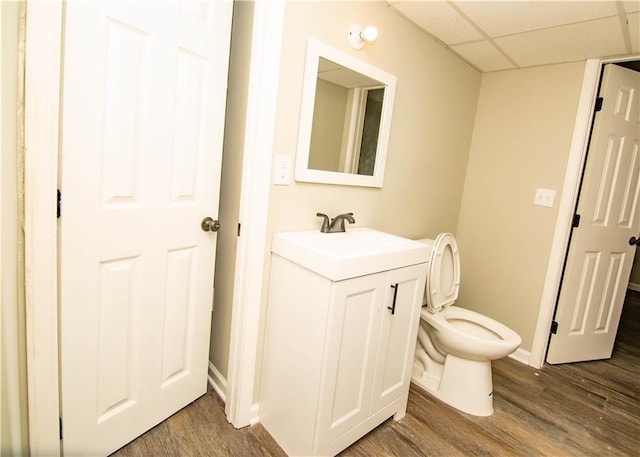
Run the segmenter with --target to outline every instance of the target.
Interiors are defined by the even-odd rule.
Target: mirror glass
[[[296,180],[300,181],[363,186],[382,187],[396,78],[381,70],[348,54],[314,40],[309,39],[305,71],[296,163]]]

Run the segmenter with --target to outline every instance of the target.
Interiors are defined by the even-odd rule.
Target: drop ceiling
[[[566,62],[580,61],[590,58],[629,56],[640,56],[640,1],[521,0],[384,0],[388,5],[480,71],[487,72]]]

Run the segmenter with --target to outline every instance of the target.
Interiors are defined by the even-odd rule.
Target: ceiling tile
[[[599,20],[508,36],[496,39],[495,43],[508,54],[519,66],[530,66],[581,60],[591,57],[599,57],[618,55],[626,53],[624,41],[617,17]]]
[[[466,1],[462,0],[454,2],[461,11],[490,36],[499,36],[599,18],[618,15],[615,1]]]
[[[453,46],[450,48],[461,57],[469,62],[483,72],[497,71],[514,68],[514,65],[488,41],[475,42]]]
[[[397,10],[434,36],[446,44],[450,44],[468,41],[478,40],[484,37],[446,1],[441,0],[439,1],[418,2],[414,1],[390,1],[389,3]]]
[[[459,56],[482,71],[494,71],[502,69],[578,61],[590,58],[603,58],[636,54],[640,52],[640,0],[422,0],[384,0],[401,15],[443,43]]]

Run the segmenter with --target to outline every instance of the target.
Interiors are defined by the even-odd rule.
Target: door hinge
[[[596,98],[595,107],[595,112],[598,112],[602,110],[603,104],[603,97],[598,97]]]
[[[581,215],[576,213],[573,218],[572,227],[575,228],[579,227],[581,216]]]
[[[62,440],[63,438],[63,426],[62,419],[63,418],[59,417],[59,439]]]
[[[61,207],[62,195],[60,189],[57,189],[57,218],[60,218],[61,216]]]
[[[557,321],[553,320],[551,324],[551,328],[550,332],[553,334],[557,334],[558,326],[558,325]]]
[[[241,231],[241,223],[238,223],[237,228],[237,236],[240,237]]]

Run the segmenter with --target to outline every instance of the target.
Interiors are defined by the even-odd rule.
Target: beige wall
[[[218,233],[215,276],[214,308],[212,319],[209,360],[226,380],[228,372],[231,319],[233,300],[235,264],[237,245],[237,228],[239,219],[240,191],[244,143],[244,130],[247,107],[247,97],[253,18],[253,2],[235,2],[234,6],[229,74],[228,94],[223,154],[219,217],[221,228]]]
[[[380,189],[300,183],[271,187],[267,241],[278,231],[319,229],[320,221],[314,214],[319,211],[332,215],[353,210],[358,226],[368,226],[410,238],[433,237],[444,231],[455,233],[459,241],[463,267],[460,305],[474,309],[507,324],[523,336],[523,350],[531,349],[560,195],[552,209],[532,205],[537,186],[561,191],[575,117],[584,63],[575,63],[492,73],[480,74],[378,2],[287,2],[273,154],[288,154],[295,160],[304,63],[307,37],[313,37],[351,54],[397,76],[398,82],[384,187]],[[227,135],[225,147],[221,217],[229,195],[233,215],[236,219],[241,165],[243,118],[246,103],[241,88],[246,86],[251,15],[245,16],[242,36],[234,26]],[[232,297],[235,238],[227,248],[219,243],[211,360],[226,377]],[[349,48],[345,36],[349,23],[376,24],[380,37],[377,43],[360,52]],[[265,261],[262,325],[268,289],[269,255]]]
[[[348,90],[342,86],[317,78],[312,132],[310,143],[309,161],[308,162],[309,168],[320,170],[338,171],[345,168],[342,162],[345,157],[342,153],[342,143],[345,127],[345,119],[347,111]]]
[[[308,37],[313,37],[397,76],[397,87],[389,145],[389,155],[383,189],[300,183],[293,182],[291,186],[273,186],[270,200],[268,240],[275,231],[319,229],[321,221],[314,215],[319,211],[332,215],[348,211],[354,212],[358,226],[367,226],[414,238],[433,235],[456,227],[481,75],[475,70],[394,13],[381,2],[287,2],[286,9],[274,148],[274,153],[295,156],[305,54]],[[377,44],[356,52],[347,44],[346,31],[351,23],[374,24],[380,29]]]
[[[292,186],[271,186],[267,240],[269,245],[274,232],[297,230],[319,230],[321,220],[314,215],[319,211],[331,215],[351,211],[355,214],[356,226],[366,226],[411,238],[432,237],[443,231],[454,231],[457,226],[459,210],[480,82],[481,74],[394,13],[382,2],[287,2],[284,29],[274,147],[274,154],[287,154],[295,158],[307,37],[313,37],[397,76],[397,85],[384,187],[380,189],[291,182]],[[358,52],[350,48],[345,37],[351,23],[375,24],[380,32],[377,43]],[[263,307],[265,311],[269,266],[268,255],[265,263]],[[261,366],[258,362],[257,386]]]
[[[24,297],[20,285],[25,283],[19,268],[21,264],[20,248],[23,244],[19,228],[19,181],[21,133],[21,69],[22,57],[18,52],[20,36],[20,15],[24,5],[16,2],[1,2],[0,7],[0,108],[0,258],[0,456],[19,455],[27,454],[28,446],[26,398],[26,359]]]
[[[487,315],[514,329],[523,338],[522,349],[530,352],[537,319],[560,197],[576,115],[585,63],[572,63],[483,74],[457,233],[462,266],[460,305]],[[537,187],[557,190],[554,208],[547,208],[532,205]]]

